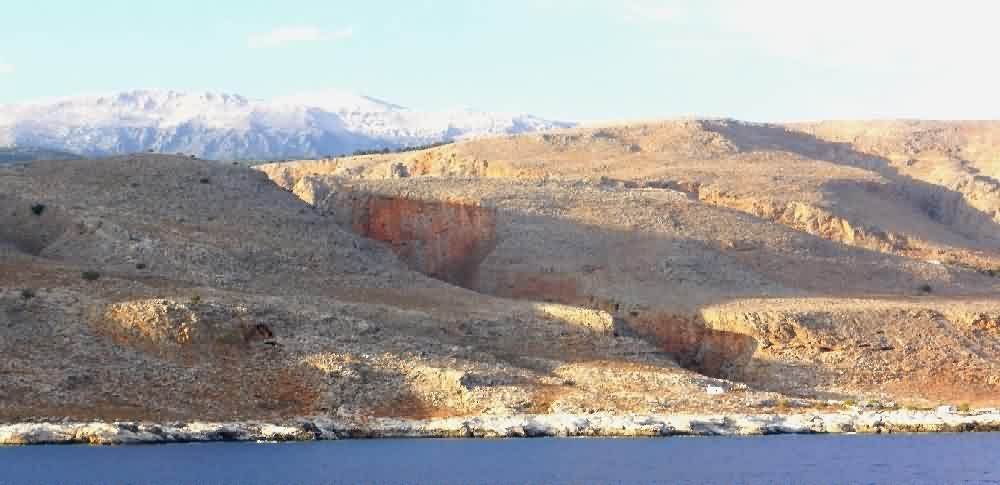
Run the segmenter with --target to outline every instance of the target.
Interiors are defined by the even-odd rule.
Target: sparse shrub
[[[93,270],[82,271],[81,276],[85,281],[96,281],[101,277],[101,273]]]
[[[421,145],[400,147],[395,149],[384,148],[382,149],[357,150],[353,152],[353,156],[373,155],[395,153],[402,153],[422,150],[439,147],[453,143],[453,141],[441,141],[443,142],[438,142]]]
[[[42,204],[35,204],[31,206],[31,210],[34,215],[39,216],[45,211],[46,207],[46,205]]]
[[[847,399],[842,402],[843,407],[846,408],[851,408],[857,406],[858,402],[854,399]]]
[[[20,297],[24,300],[29,300],[35,297],[37,295],[36,294],[35,290],[28,288],[24,288],[26,289],[22,289],[20,293]]]
[[[194,295],[190,298],[189,303],[192,305],[197,305],[201,303],[202,301],[200,295]]]
[[[137,270],[143,270],[147,268],[147,265],[144,263],[137,263],[135,266]]]
[[[918,288],[921,293],[925,294],[929,294],[933,292],[933,289],[931,285],[925,283]]]
[[[782,399],[778,400],[775,406],[779,411],[786,411],[790,409],[790,402],[786,399]]]
[[[960,412],[966,413],[971,411],[971,405],[968,403],[963,403],[959,405],[958,404],[957,410]]]
[[[210,184],[210,179],[206,177],[202,177],[204,178],[200,178],[199,182],[202,184]]]

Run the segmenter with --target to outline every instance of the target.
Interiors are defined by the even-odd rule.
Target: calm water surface
[[[739,438],[450,440],[350,440],[331,442],[282,444],[228,443],[110,447],[50,446],[0,448],[0,484],[302,484],[373,483],[381,484],[562,483],[1000,483],[1000,433],[872,436],[782,436]]]

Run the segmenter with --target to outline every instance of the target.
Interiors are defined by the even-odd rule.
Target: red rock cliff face
[[[475,288],[480,263],[496,246],[496,216],[493,210],[473,205],[444,202],[431,202],[407,199],[371,196],[354,199],[351,214],[351,226],[355,232],[369,238],[388,243],[396,254],[414,270],[459,286]]]
[[[675,356],[681,365],[712,376],[733,378],[749,362],[756,348],[756,341],[747,335],[713,330],[691,315],[675,315],[668,312],[629,311],[615,303],[590,294],[578,284],[584,273],[557,273],[489,267],[480,272],[482,263],[497,246],[497,217],[494,210],[468,204],[438,201],[427,201],[363,194],[345,194],[338,203],[340,224],[349,224],[353,231],[365,237],[387,243],[410,268],[432,277],[476,291],[507,298],[554,302],[604,310],[615,316],[616,333],[643,337]]]

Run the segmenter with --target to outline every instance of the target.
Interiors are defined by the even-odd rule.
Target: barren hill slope
[[[315,415],[412,417],[554,411],[699,409],[706,406],[705,385],[730,385],[682,368],[663,350],[640,339],[617,335],[615,320],[606,312],[539,302],[514,302],[480,295],[410,271],[384,245],[354,235],[252,170],[173,157],[140,156],[73,163],[44,162],[0,172],[0,361],[0,420],[17,420],[31,417],[101,419],[278,419]],[[711,402],[720,409],[739,409],[745,399],[767,400],[769,392],[746,390]]]
[[[781,412],[789,406],[825,406],[827,399],[884,399],[919,405],[942,403],[1000,404],[1000,304],[995,223],[982,198],[913,174],[843,141],[825,141],[792,128],[725,121],[691,121],[601,128],[465,142],[421,152],[268,165],[259,170],[174,157],[144,155],[0,169],[0,381],[0,421],[48,417],[120,419],[276,419],[320,415],[365,419],[370,416],[414,417],[557,412],[668,413],[691,411]]]
[[[534,180],[561,179],[620,184],[632,187],[668,187],[685,192],[708,204],[731,208],[845,244],[927,260],[955,263],[987,272],[1000,268],[996,247],[1000,247],[1000,191],[988,171],[992,160],[1000,159],[1000,123],[889,122],[827,123],[801,126],[766,125],[726,120],[694,120],[578,129],[543,134],[472,141],[415,153],[264,165],[260,168],[278,183],[299,193],[310,192],[311,175],[332,175],[341,178],[381,179],[407,175],[501,177]]]
[[[997,325],[987,322],[997,289],[997,222],[987,208],[1000,201],[989,194],[936,183],[885,156],[839,141],[827,141],[791,127],[708,120],[578,129],[555,133],[468,142],[416,153],[265,165],[258,167],[279,183],[359,234],[387,242],[412,268],[474,290],[503,297],[550,301],[609,311],[637,334],[670,350],[680,362],[696,370],[786,390],[821,385],[842,389],[865,382],[868,390],[909,390],[911,395],[997,398]],[[765,362],[783,362],[787,368],[767,374]]]

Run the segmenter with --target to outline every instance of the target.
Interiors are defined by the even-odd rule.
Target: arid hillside
[[[922,406],[941,404],[1000,405],[1000,221],[990,168],[1000,154],[1000,125],[931,123],[835,123],[790,127],[711,120],[592,128],[463,142],[419,152],[265,165],[256,168],[163,156],[141,155],[102,160],[40,162],[0,170],[0,391],[0,421],[63,417],[114,419],[272,419],[316,415],[417,417],[528,413],[786,412],[792,407],[825,407],[835,400]]]
[[[747,399],[773,406],[775,393],[738,386],[739,392],[708,400],[706,386],[737,386],[685,369],[659,347],[625,334],[608,312],[543,302],[505,300],[475,293],[410,270],[384,244],[354,235],[325,214],[271,183],[261,171],[182,158],[145,155],[95,161],[43,162],[0,172],[0,355],[0,420],[13,421],[28,419],[278,419],[309,415],[422,417],[459,415],[638,410],[741,409]]]
[[[780,126],[724,120],[698,120],[576,129],[545,134],[472,141],[421,152],[258,166],[278,183],[358,234],[385,242],[415,270],[482,293],[523,300],[548,301],[607,311],[642,338],[669,351],[681,364],[705,373],[763,385],[800,373],[809,378],[791,388],[875,389],[891,393],[905,388],[915,395],[991,400],[997,398],[997,328],[988,321],[998,286],[1000,197],[986,171],[1000,155],[999,123],[919,122],[828,123],[804,126]],[[779,371],[772,362],[788,360]]]
[[[947,262],[988,272],[1000,269],[994,250],[1000,246],[1000,187],[993,171],[1000,154],[1000,122],[831,122],[808,125],[783,126],[724,120],[694,120],[578,129],[534,135],[477,140],[414,153],[263,165],[261,169],[277,182],[311,203],[327,189],[313,182],[317,175],[349,180],[428,176],[509,178],[536,181],[563,180],[629,188],[668,188],[682,192],[705,204],[732,209],[804,232],[853,246],[925,260]]]

